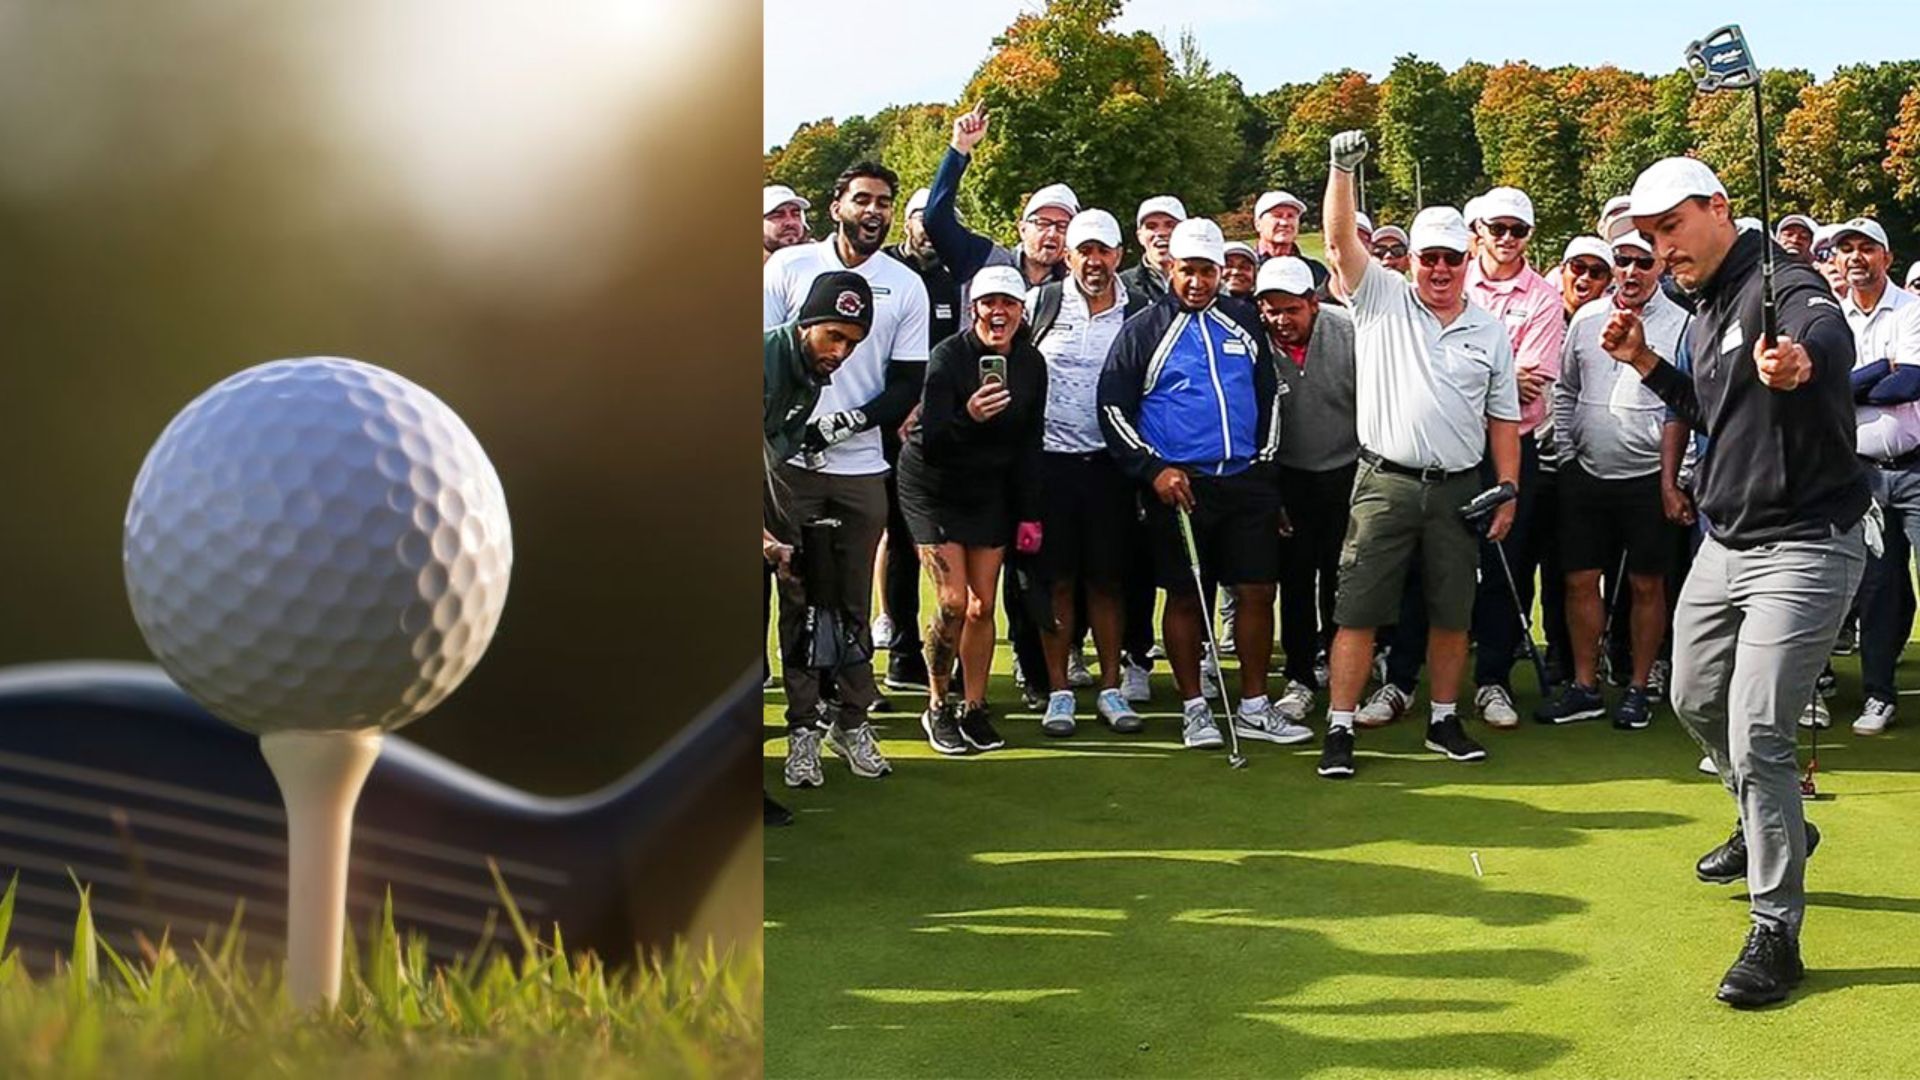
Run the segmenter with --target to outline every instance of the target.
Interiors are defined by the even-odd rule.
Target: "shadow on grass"
[[[1920,898],[1868,895],[1823,891],[1810,891],[1805,899],[1809,906],[1825,907],[1854,910],[1897,913],[1920,914]]]

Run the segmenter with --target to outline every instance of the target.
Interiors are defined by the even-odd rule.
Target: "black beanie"
[[[873,302],[871,288],[863,277],[851,271],[837,271],[824,274],[815,279],[799,312],[798,325],[804,327],[824,322],[845,322],[859,325],[864,331],[871,328]]]

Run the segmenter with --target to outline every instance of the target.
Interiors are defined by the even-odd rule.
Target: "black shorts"
[[[1263,467],[1226,477],[1190,476],[1195,505],[1191,515],[1195,544],[1205,573],[1216,578],[1222,585],[1271,584],[1277,580],[1280,566],[1279,526],[1281,502],[1276,479]],[[1149,489],[1142,496],[1146,506],[1146,531],[1152,554],[1157,585],[1173,593],[1192,593],[1196,590],[1176,511],[1164,503]]]
[[[1010,546],[1015,528],[1009,477],[999,473],[970,473],[929,467],[910,452],[902,454],[896,486],[900,511],[914,542],[919,545],[958,544],[972,549]]]
[[[1119,584],[1126,574],[1130,545],[1136,532],[1136,486],[1130,482],[1105,450],[1089,453],[1047,453],[1042,456],[1043,508],[1043,543],[1038,557],[1043,574],[1050,580]]]
[[[1630,575],[1668,575],[1676,552],[1674,533],[1678,528],[1667,521],[1661,500],[1658,474],[1621,480],[1597,479],[1571,462],[1562,462],[1559,473],[1560,539],[1564,571],[1569,573],[1617,568],[1624,547]]]

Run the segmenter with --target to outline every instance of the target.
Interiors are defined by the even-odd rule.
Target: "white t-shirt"
[[[776,252],[763,266],[763,330],[795,319],[815,278],[824,273],[850,269],[868,281],[875,302],[870,331],[824,387],[810,419],[867,405],[885,389],[887,364],[894,360],[924,363],[929,357],[928,296],[920,277],[898,260],[878,252],[856,267],[848,268],[839,257],[833,238],[789,247]],[[826,451],[816,471],[834,475],[865,476],[885,473],[887,469],[878,427],[858,433]],[[798,467],[808,467],[799,454],[788,462]]]
[[[1851,290],[1840,305],[1856,339],[1856,369],[1886,358],[1898,366],[1920,365],[1920,298],[1887,282],[1873,311],[1861,312]],[[1920,401],[1891,406],[1856,405],[1856,453],[1884,462],[1920,447]]]
[[[1076,280],[1070,277],[1059,284],[1062,290],[1061,308],[1048,334],[1036,344],[1048,365],[1047,398],[1044,419],[1043,450],[1052,453],[1089,453],[1105,451],[1106,445],[1099,422],[1098,385],[1111,347],[1126,319],[1127,290],[1116,277],[1114,304],[1098,315],[1090,315],[1087,299]],[[1026,309],[1030,320],[1038,287],[1028,292]]]
[[[1359,441],[1364,448],[1402,466],[1457,471],[1477,466],[1486,452],[1486,419],[1520,420],[1512,347],[1504,323],[1471,302],[1446,327],[1419,301],[1413,284],[1405,277],[1372,264],[1352,292],[1351,307],[1355,328],[1355,382]]]

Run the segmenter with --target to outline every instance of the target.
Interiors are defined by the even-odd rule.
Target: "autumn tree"
[[[1490,70],[1473,116],[1490,185],[1510,185],[1527,193],[1534,206],[1538,237],[1533,246],[1542,259],[1552,259],[1570,237],[1591,227],[1582,196],[1577,124],[1561,106],[1562,79],[1555,74],[1518,61]]]
[[[1363,129],[1377,146],[1379,142],[1379,88],[1363,73],[1348,68],[1322,77],[1298,99],[1266,156],[1269,182],[1300,197],[1309,207],[1303,220],[1316,224],[1320,218],[1319,204],[1324,191],[1328,164],[1328,145],[1333,135],[1346,130]],[[1368,176],[1368,195],[1377,196],[1387,182],[1375,169]]]
[[[1423,205],[1459,204],[1473,192],[1483,168],[1471,110],[1480,88],[1471,88],[1473,99],[1462,100],[1466,88],[1454,82],[1440,65],[1409,54],[1396,59],[1381,95],[1379,114],[1380,142],[1378,157],[1381,171],[1390,182],[1390,198],[1376,200],[1385,218],[1405,222]]]
[[[1888,152],[1886,168],[1895,186],[1895,197],[1911,210],[1920,211],[1920,83],[1916,85],[1901,98],[1895,124],[1888,134]]]
[[[1689,114],[1694,153],[1713,168],[1726,188],[1736,216],[1759,216],[1760,210],[1752,91],[1724,92],[1694,95]],[[1767,131],[1767,161],[1772,187],[1772,208],[1775,218],[1790,210],[1803,208],[1785,182],[1785,128],[1804,88],[1811,83],[1811,75],[1803,70],[1766,70],[1761,81]]]
[[[1639,171],[1662,156],[1655,145],[1654,84],[1647,77],[1608,66],[1572,72],[1561,88],[1562,105],[1573,121],[1576,134],[1576,160],[1580,165],[1580,208],[1584,213],[1577,231],[1590,232],[1605,201],[1628,192]]]

